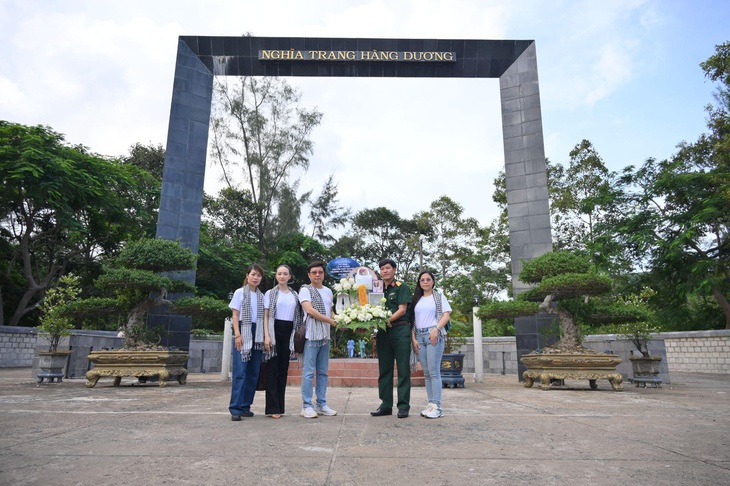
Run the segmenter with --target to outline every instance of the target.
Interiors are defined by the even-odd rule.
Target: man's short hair
[[[326,269],[326,264],[322,261],[314,261],[307,266],[307,273],[310,273],[311,269],[315,268],[316,267],[321,267],[324,272]]]
[[[390,265],[394,268],[397,268],[397,264],[396,263],[393,259],[389,258],[388,258],[381,260],[378,265],[380,269],[381,268],[384,266],[389,264]]]

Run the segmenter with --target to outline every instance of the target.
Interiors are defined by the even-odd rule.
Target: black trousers
[[[290,338],[293,328],[293,322],[276,319],[274,325],[274,335],[276,351],[276,355],[268,361],[266,373],[266,397],[265,414],[283,414],[285,411],[285,394],[287,382],[290,356],[290,350],[289,348]]]

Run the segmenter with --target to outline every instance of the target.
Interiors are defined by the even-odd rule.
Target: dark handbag
[[[267,362],[262,361],[260,365],[260,370],[259,377],[256,389],[258,391],[263,391],[267,389],[267,381],[266,377],[267,371]]]
[[[295,330],[294,339],[294,351],[299,354],[302,354],[304,351],[306,336],[306,322],[301,325]]]
[[[444,327],[444,329],[447,333],[451,328],[451,321],[449,320]]]

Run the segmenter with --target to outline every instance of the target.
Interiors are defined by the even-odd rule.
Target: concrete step
[[[367,358],[363,359],[359,358],[348,358],[342,359],[337,358],[329,360],[328,375],[328,387],[377,387],[379,371],[377,359]],[[287,384],[290,385],[301,385],[301,366],[298,361],[290,361]],[[411,373],[411,380],[412,386],[425,386],[425,379],[419,364],[418,371]],[[394,374],[394,387],[397,383],[397,369]]]

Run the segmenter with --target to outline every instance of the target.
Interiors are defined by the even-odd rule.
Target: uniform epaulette
[[[399,286],[403,284],[399,281],[396,281],[395,284],[397,286]]]

